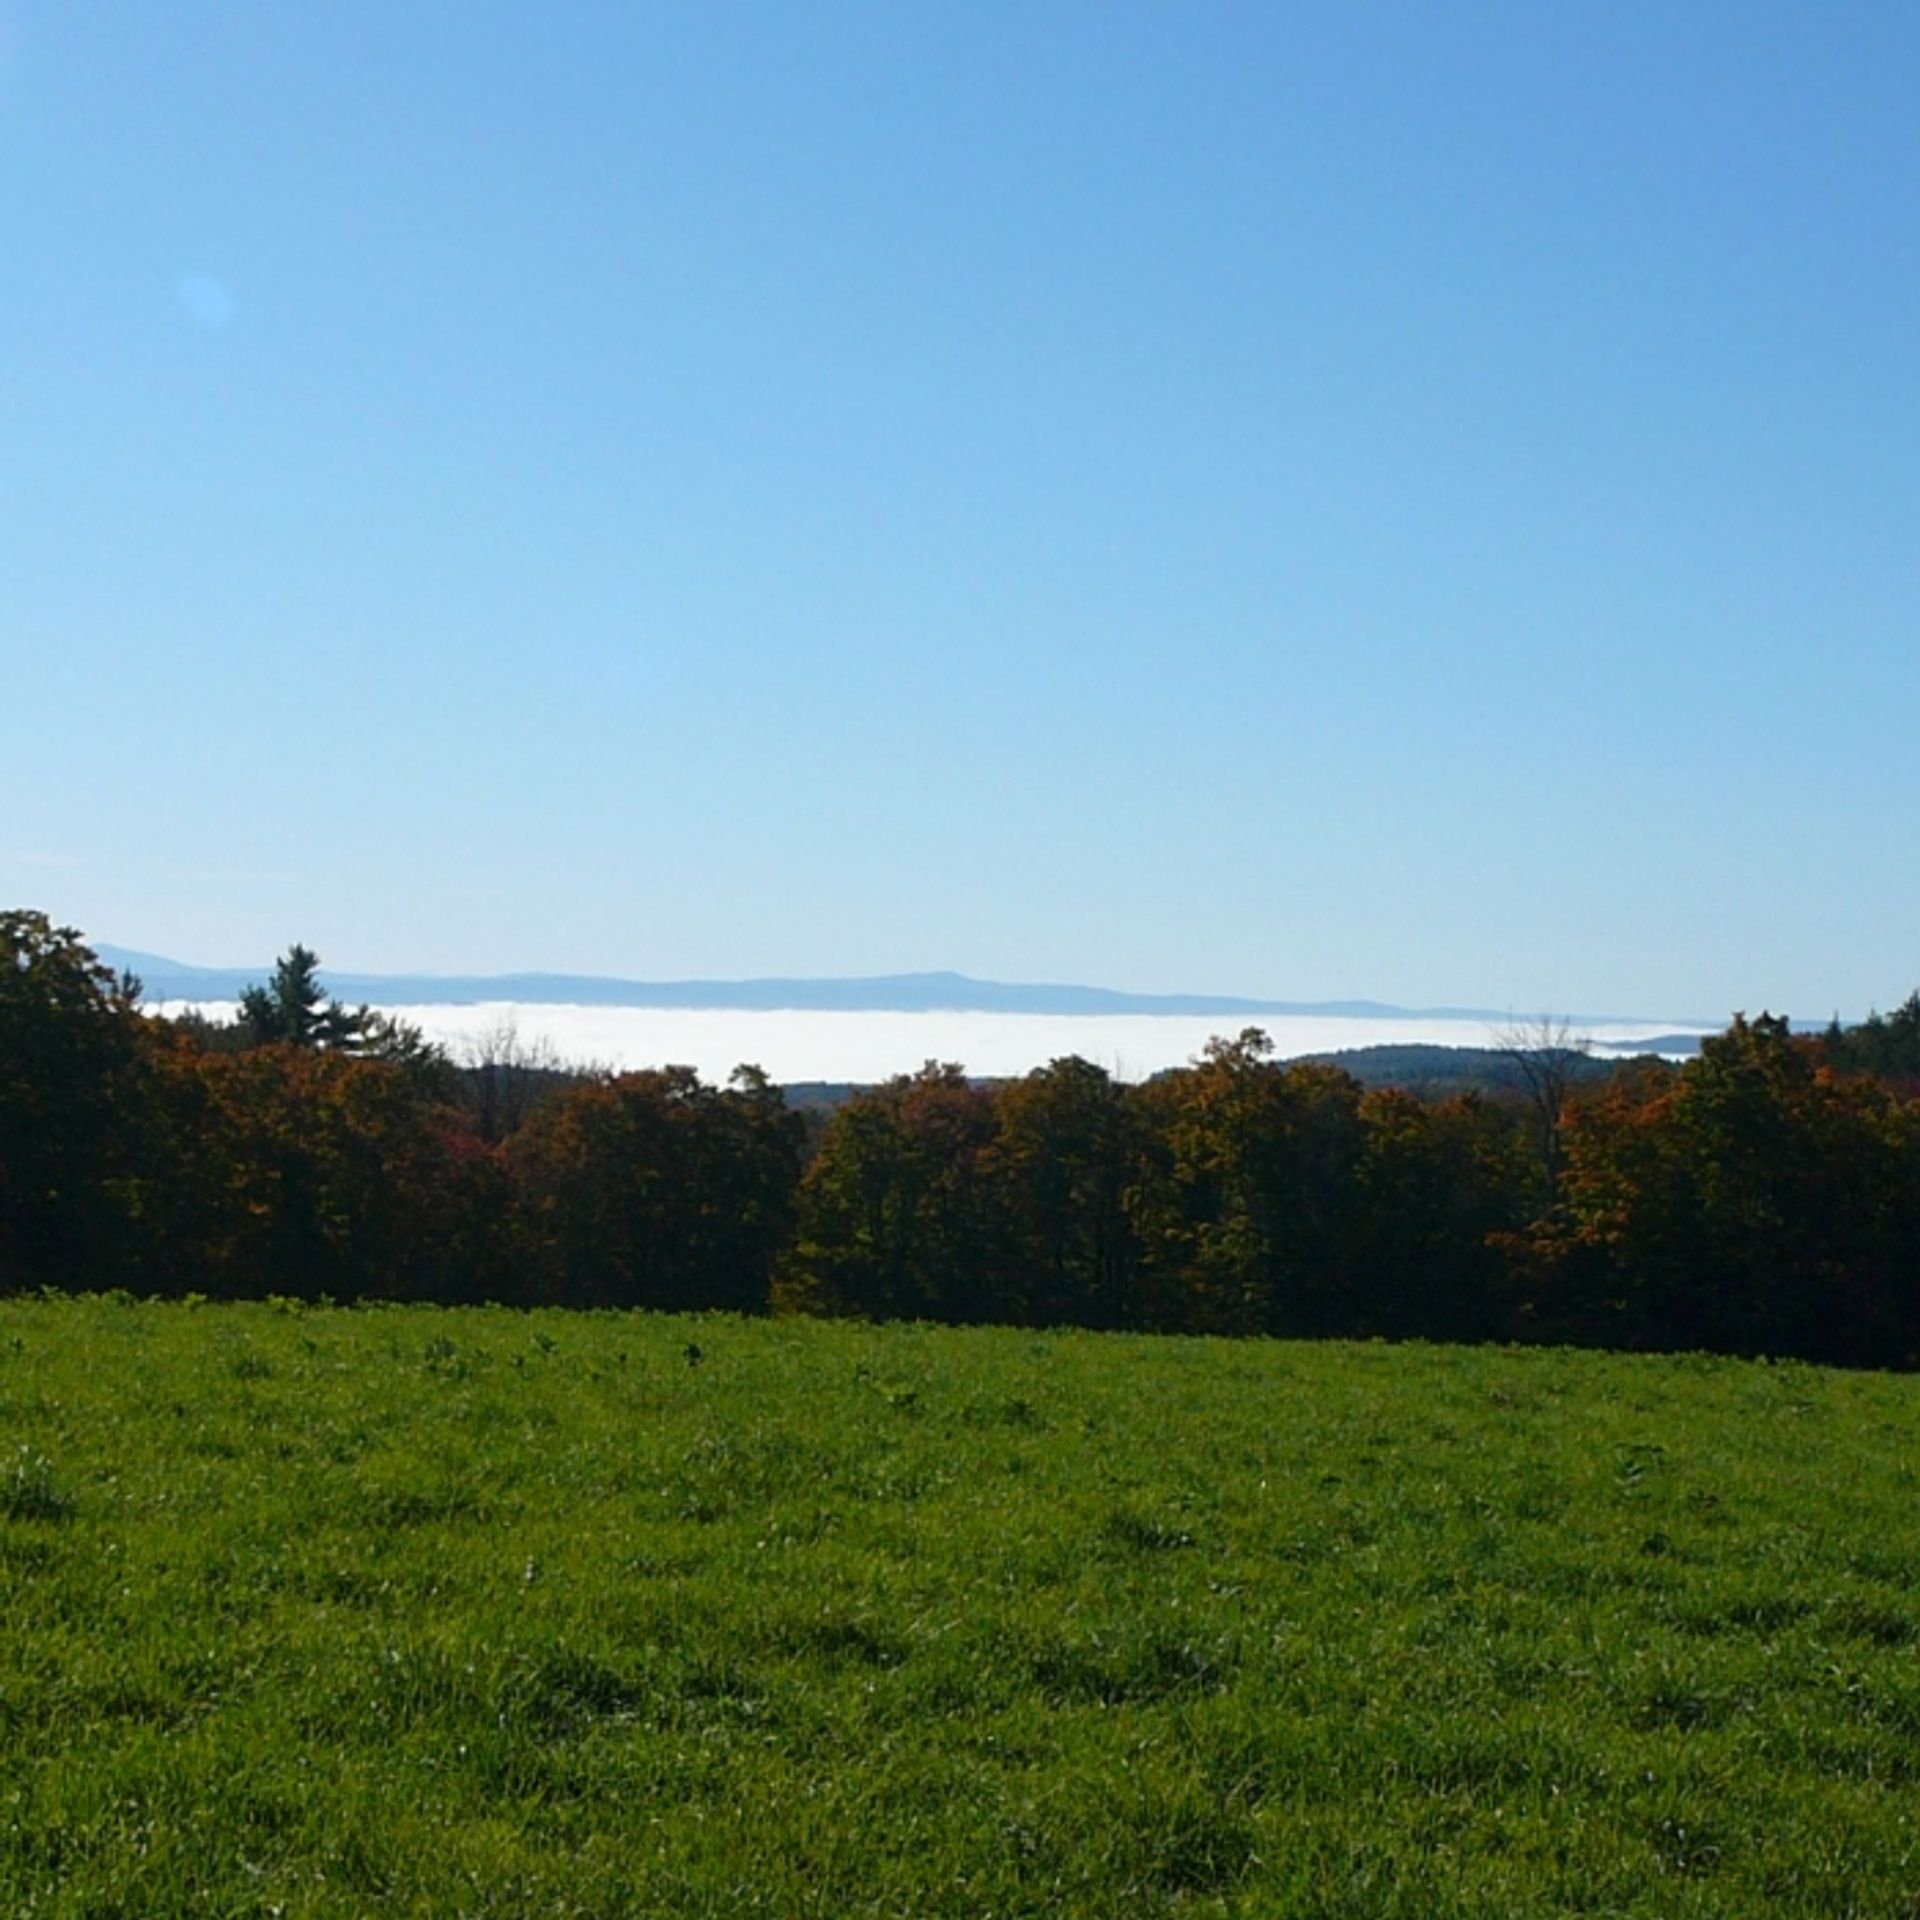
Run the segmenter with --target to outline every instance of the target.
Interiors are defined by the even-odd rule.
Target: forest
[[[1167,1332],[1515,1341],[1768,1355],[1892,1369],[1920,1366],[1920,997],[1853,1028],[1797,1035],[1782,1018],[1738,1016],[1682,1065],[1649,1058],[1573,1074],[1550,1039],[1517,1057],[1513,1086],[1436,1098],[1363,1083],[1333,1063],[1277,1061],[1258,1029],[1215,1040],[1192,1064],[1132,1086],[1075,1057],[990,1085],[942,1063],[805,1112],[751,1066],[715,1087],[682,1066],[623,1074],[577,1071],[517,1050],[459,1066],[398,1021],[330,999],[308,950],[294,947],[228,1026],[144,1013],[137,983],[103,966],[77,931],[20,909],[0,914],[0,1290],[742,1311]]]

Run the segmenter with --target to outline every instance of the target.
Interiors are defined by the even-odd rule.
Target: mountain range
[[[1445,1019],[1499,1023],[1515,1018],[1510,1012],[1483,1008],[1407,1008],[1370,1000],[1304,1002],[1199,994],[1149,994],[1078,985],[998,982],[945,971],[844,978],[649,981],[556,973],[519,973],[481,976],[353,973],[322,968],[326,989],[344,1001],[389,1007],[506,1003],[768,1011],[916,1012],[955,1011],[1060,1015],[1178,1015],[1229,1018],[1291,1015],[1383,1019]],[[148,1001],[229,1001],[269,976],[272,967],[204,967],[102,943],[94,949],[105,964],[138,977]],[[1581,1025],[1598,1016],[1572,1016]]]

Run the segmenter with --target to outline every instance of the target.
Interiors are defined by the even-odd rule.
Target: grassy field
[[[1920,1915],[1920,1381],[1751,1364],[1552,1353],[1226,1343],[638,1317],[0,1302],[0,1911],[10,1915],[1257,1915],[1261,1916]]]

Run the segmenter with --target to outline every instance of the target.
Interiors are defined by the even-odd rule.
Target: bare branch
[[[1591,1037],[1576,1030],[1565,1016],[1542,1015],[1510,1022],[1494,1036],[1495,1049],[1508,1061],[1513,1078],[1532,1111],[1548,1206],[1556,1200],[1562,1162],[1564,1120],[1569,1094],[1592,1047]]]

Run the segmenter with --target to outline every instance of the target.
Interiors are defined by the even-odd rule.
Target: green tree
[[[918,1074],[897,1078],[845,1102],[834,1114],[801,1183],[796,1245],[784,1271],[780,1297],[785,1305],[887,1318],[925,1318],[967,1322],[1015,1317],[1015,1308],[1001,1278],[999,1225],[984,1189],[982,1158],[997,1133],[994,1099],[954,1064],[929,1062]]]
[[[1830,1065],[1843,1070],[1866,1072],[1902,1085],[1909,1090],[1920,1088],[1920,992],[1915,992],[1890,1014],[1871,1013],[1865,1021],[1852,1028],[1842,1028],[1836,1017],[1823,1037],[1823,1054]]]
[[[267,984],[245,988],[239,1000],[239,1018],[255,1045],[286,1044],[298,1047],[346,1046],[358,1038],[359,1028],[351,1012],[327,995],[319,979],[317,954],[297,942],[279,959]]]
[[[57,926],[39,911],[0,912],[0,1286],[111,1284],[126,1253],[146,1035],[137,1009],[138,983],[103,966],[73,928]]]
[[[319,978],[319,957],[297,942],[278,960],[267,984],[245,988],[240,997],[237,1022],[251,1045],[283,1044],[303,1049],[327,1050],[391,1062],[439,1082],[438,1091],[445,1094],[453,1085],[445,1056],[414,1027],[363,1005],[352,1009],[327,993]]]
[[[1506,1268],[1502,1242],[1526,1225],[1534,1171],[1514,1115],[1472,1093],[1441,1102],[1425,1102],[1392,1088],[1365,1093],[1358,1106],[1362,1132],[1348,1276],[1351,1331],[1373,1335],[1454,1340],[1486,1338],[1504,1329],[1509,1312],[1502,1284]]]
[[[1139,1323],[1141,1308],[1135,1292],[1140,1255],[1127,1204],[1140,1168],[1141,1123],[1126,1089],[1095,1064],[1067,1056],[1002,1087],[995,1098],[997,1133],[981,1159],[985,1204],[1003,1226],[1003,1272],[1010,1313],[1034,1324],[1074,1324],[1113,1328]]]

